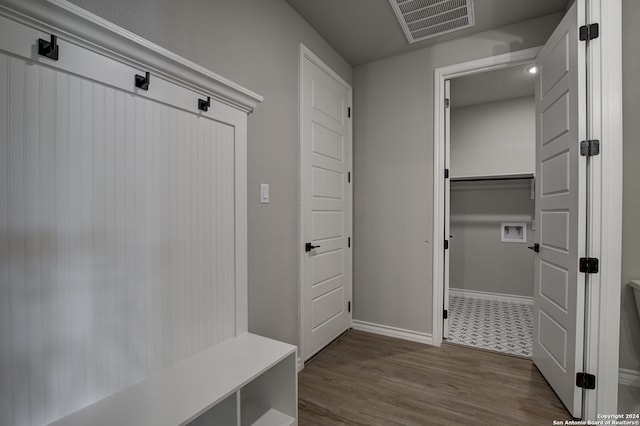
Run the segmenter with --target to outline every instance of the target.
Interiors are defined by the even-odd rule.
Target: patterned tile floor
[[[491,350],[520,356],[531,357],[532,349],[533,325],[533,306],[529,304],[485,299],[473,297],[463,297],[451,294],[449,306],[449,342]]]

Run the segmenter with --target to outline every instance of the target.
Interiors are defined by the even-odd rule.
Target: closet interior
[[[528,248],[535,244],[535,125],[534,78],[525,65],[458,78],[451,80],[450,142],[450,169],[449,299],[447,341],[530,358],[532,348],[533,316],[534,252]]]

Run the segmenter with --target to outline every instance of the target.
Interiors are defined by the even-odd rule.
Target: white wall
[[[110,0],[71,0],[76,4],[242,85],[264,96],[265,100],[248,119],[248,207],[249,331],[294,344],[298,341],[298,192],[298,43],[302,42],[348,82],[352,79],[352,67],[303,19],[283,0]],[[259,204],[259,183],[270,183],[270,204]]]
[[[620,346],[620,368],[640,371],[640,320],[637,314],[631,289],[625,285],[630,279],[640,279],[640,167],[638,163],[640,156],[640,86],[637,81],[640,74],[640,29],[637,24],[640,20],[640,3],[636,0],[623,0],[622,32],[623,44],[623,67],[622,71],[623,83],[623,133],[624,145],[623,174],[624,186],[623,190],[622,283]]]
[[[451,182],[451,198],[450,279],[450,287],[460,289],[530,297],[533,297],[534,259],[535,253],[526,247],[535,243],[535,235],[531,225],[535,217],[534,202],[531,198],[531,188],[530,179],[517,179],[513,180],[493,180],[470,182]],[[501,223],[522,222],[527,224],[527,243],[501,242]]]
[[[535,105],[533,96],[455,108],[455,99],[452,99],[451,122],[451,163],[450,168],[452,177],[466,177],[517,174],[535,174]]]
[[[432,333],[432,240],[444,236],[433,231],[433,76],[434,68],[542,45],[560,20],[561,13],[447,42],[354,68],[354,319],[424,333]]]

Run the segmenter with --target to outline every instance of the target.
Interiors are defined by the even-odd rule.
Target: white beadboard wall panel
[[[235,127],[67,73],[0,53],[0,130],[0,168],[0,396],[0,424],[45,424],[134,383],[167,366],[236,335],[236,167]]]
[[[9,220],[9,154],[8,131],[8,112],[9,108],[8,83],[8,57],[0,54],[0,129],[6,129],[0,132],[0,232],[0,343],[0,393],[0,424],[13,424],[12,374],[11,319],[10,286],[10,274],[9,263],[10,259]]]
[[[26,203],[27,215],[26,219],[28,228],[27,241],[27,300],[30,302],[28,306],[28,347],[37,349],[28,353],[30,400],[42,400],[42,389],[36,388],[31,390],[31,385],[44,370],[44,365],[42,354],[44,331],[44,326],[42,312],[42,294],[43,284],[41,270],[43,258],[41,239],[33,237],[38,235],[41,230],[41,210],[42,176],[39,167],[41,160],[40,133],[41,129],[39,124],[35,126],[25,126],[26,137],[25,141],[26,159],[25,169],[33,171],[25,176],[27,181],[26,189],[27,199]],[[36,67],[26,67],[27,81],[35,82],[26,87],[26,105],[25,116],[37,123],[41,123],[39,99],[41,90],[40,70]],[[38,417],[39,413],[34,413],[33,423],[42,423],[43,419]]]
[[[26,247],[27,237],[26,214],[25,161],[25,100],[24,95],[26,84],[24,62],[10,57],[8,69],[9,97],[8,125],[9,143],[9,225],[7,232],[10,244],[9,268],[10,272],[10,311],[12,362],[11,370],[13,377],[13,406],[15,418],[29,419],[29,370],[26,355],[28,351],[27,305],[26,290],[27,285],[26,264]]]
[[[49,376],[48,368],[56,364],[53,359],[56,346],[55,324],[56,320],[54,306],[56,293],[55,244],[54,234],[50,231],[55,228],[56,218],[54,209],[55,205],[55,136],[51,129],[55,129],[55,117],[53,113],[45,113],[40,116],[40,137],[39,141],[41,155],[40,164],[40,173],[42,188],[39,226],[35,225],[35,231],[42,243],[42,262],[40,266],[42,277],[41,308],[43,332],[43,340],[40,348],[31,348],[36,352],[41,349],[42,366],[40,382],[30,384],[33,396],[41,395],[43,399],[39,412],[35,413],[33,417],[51,418],[54,414],[55,400],[58,390],[54,387],[56,382]],[[54,111],[54,74],[52,70],[47,68],[40,68],[40,97],[41,111]],[[82,317],[77,320],[82,322]]]

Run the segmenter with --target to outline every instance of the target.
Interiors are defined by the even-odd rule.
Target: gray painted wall
[[[460,177],[513,174],[535,174],[535,104],[533,95],[518,98],[451,109],[451,161],[450,168],[452,177]],[[455,105],[455,100],[452,96],[452,105]]]
[[[352,82],[352,69],[323,38],[283,0],[110,0],[71,0],[82,7],[244,86],[264,96],[265,100],[248,119],[248,205],[249,329],[253,332],[294,344],[298,343],[298,157],[298,43],[302,42],[348,82]],[[259,183],[270,183],[271,204],[259,205]]]
[[[640,279],[640,166],[638,161],[640,157],[640,86],[637,81],[640,74],[640,29],[638,25],[640,18],[640,3],[636,0],[623,0],[622,32],[623,66],[623,133],[624,143],[623,178],[624,182],[623,197],[622,294],[620,343],[620,368],[640,371],[640,320],[637,314],[631,289],[625,285],[630,279]]]
[[[535,217],[534,202],[531,198],[531,185],[529,179],[468,182],[451,182],[451,215],[450,264],[450,287],[460,289],[530,297],[533,297],[534,252],[526,248],[535,242],[534,230],[530,226]],[[527,223],[527,243],[501,242],[501,223],[522,222]]]
[[[561,18],[561,13],[459,39],[354,68],[354,319],[425,333],[432,333],[432,254],[434,233],[432,227],[433,213],[433,72],[435,68],[536,46],[543,45]]]
[[[249,119],[249,322],[251,331],[296,344],[298,324],[297,244],[298,178],[297,110],[298,102],[298,41],[304,43],[350,83],[351,67],[283,0],[186,0],[179,2],[168,0],[71,0],[85,8],[263,95],[266,100]],[[354,213],[354,318],[431,333],[432,152],[432,77],[434,68],[543,44],[561,17],[555,15],[484,33],[358,67],[354,71],[355,120]],[[640,154],[640,87],[635,83],[640,72],[640,31],[636,24],[640,18],[640,4],[635,0],[623,0],[624,162],[623,285],[630,279],[640,277],[640,170],[636,164]],[[621,368],[640,370],[640,327],[630,291],[623,286],[620,361]],[[261,205],[257,202],[259,182],[271,183],[271,205]]]

